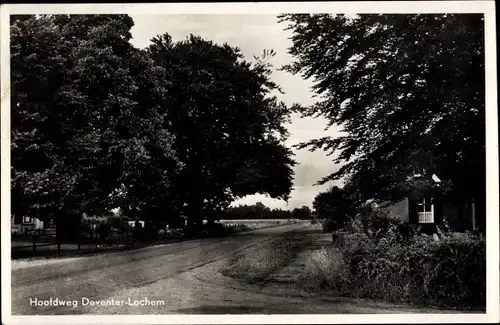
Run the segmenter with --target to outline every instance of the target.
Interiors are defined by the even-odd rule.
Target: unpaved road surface
[[[374,305],[367,302],[292,295],[277,291],[263,291],[222,276],[217,270],[225,258],[237,251],[242,250],[287,232],[297,230],[305,225],[295,224],[280,227],[262,229],[225,238],[196,240],[151,247],[130,251],[78,258],[73,258],[50,263],[17,266],[12,268],[12,315],[113,314],[234,314],[249,313],[262,314],[285,313],[291,314],[304,313],[332,314],[337,313],[381,313],[426,312],[413,309],[400,309],[380,304]],[[54,304],[55,299],[76,302],[76,305],[64,306]],[[35,301],[48,305],[35,305]],[[107,305],[102,306],[103,299]]]

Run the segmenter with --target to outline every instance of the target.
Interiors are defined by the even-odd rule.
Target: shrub
[[[340,227],[337,221],[333,219],[328,218],[323,220],[322,225],[323,232],[326,233],[332,232],[336,230],[340,229]]]
[[[100,239],[103,240],[107,239],[110,235],[111,231],[111,227],[109,224],[105,223],[102,223],[97,226],[97,232],[99,236]]]
[[[439,230],[437,242],[433,237],[418,233],[414,227],[403,226],[399,222],[388,219],[373,220],[371,216],[357,216],[348,228],[333,233],[334,247],[317,251],[311,254],[306,264],[306,270],[303,281],[311,287],[333,289],[341,294],[353,297],[381,299],[392,302],[432,305],[451,308],[465,308],[484,307],[486,300],[486,247],[484,237],[469,233],[459,237],[446,230]]]
[[[308,257],[305,262],[305,270],[299,280],[302,284],[309,288],[318,288],[322,289],[330,287],[336,288],[340,293],[347,291],[348,287],[348,271],[342,254],[337,248],[331,249],[321,248],[323,249],[314,251]]]
[[[221,237],[236,233],[252,230],[249,226],[239,223],[241,224],[226,225],[219,223],[213,223],[205,225],[202,231],[202,235],[205,237]]]

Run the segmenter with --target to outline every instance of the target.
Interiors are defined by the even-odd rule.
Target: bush
[[[336,221],[328,218],[323,220],[322,225],[323,232],[326,233],[332,232],[340,228]]]
[[[202,233],[203,237],[221,237],[240,232],[248,231],[252,229],[246,225],[242,224],[230,225],[226,225],[219,223],[214,223],[212,224],[208,224],[204,226]]]
[[[372,220],[371,216],[358,216],[349,227],[341,231],[333,233],[334,248],[318,250],[312,254],[306,264],[306,272],[302,280],[311,287],[332,289],[343,295],[360,298],[373,298],[398,303],[408,303],[432,305],[450,308],[466,308],[484,307],[486,300],[486,251],[485,238],[469,233],[459,237],[447,231],[439,231],[438,241],[427,235],[419,235],[416,229],[402,225],[396,221],[389,219]]]
[[[102,223],[97,226],[97,232],[99,236],[99,239],[103,240],[107,239],[110,235],[111,231],[111,225],[110,225],[106,223]]]
[[[348,289],[348,272],[342,253],[337,249],[329,249],[323,248],[320,250],[316,250],[309,255],[305,262],[305,267],[304,274],[307,276],[302,276],[299,280],[308,288],[315,288],[324,289],[330,287],[336,288],[339,292],[346,292]]]

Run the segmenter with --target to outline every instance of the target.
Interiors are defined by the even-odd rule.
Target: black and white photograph
[[[494,1],[406,3],[384,2],[319,3],[230,3],[125,5],[2,5],[2,315],[2,323],[65,323],[60,319],[39,316],[75,316],[85,324],[243,322],[284,323],[319,322],[342,321],[342,315],[359,315],[343,322],[369,322],[371,318],[391,322],[431,321],[468,322],[498,322],[499,306],[498,136]]]

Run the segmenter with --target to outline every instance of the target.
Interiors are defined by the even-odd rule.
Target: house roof
[[[409,177],[409,180],[425,180],[425,179],[434,181],[434,183],[441,183],[441,179],[435,174],[434,173],[431,175],[423,173],[415,173],[414,175]]]

